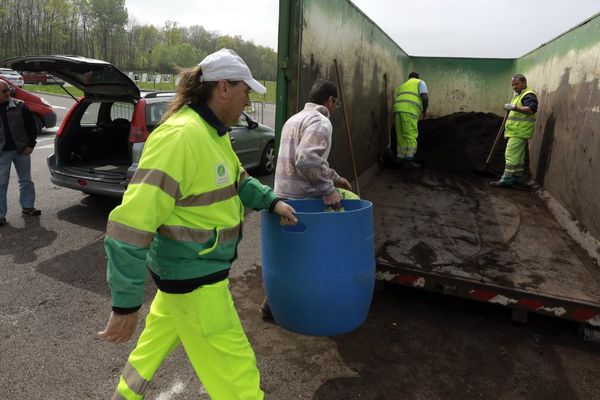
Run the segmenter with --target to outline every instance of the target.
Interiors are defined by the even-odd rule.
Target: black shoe
[[[0,227],[6,224],[7,220],[6,222],[6,218],[2,217],[4,218],[0,218]]]
[[[489,183],[489,186],[493,187],[502,188],[508,188],[512,187],[512,184],[506,182],[501,180],[497,180],[499,181],[493,181]]]
[[[527,181],[516,181],[515,184],[519,189],[533,191],[537,190],[539,187],[535,181],[531,180]]]
[[[402,166],[405,168],[412,169],[417,169],[421,168],[421,164],[418,163],[412,160],[406,160],[402,162]]]
[[[500,188],[510,189],[514,190],[525,191],[529,192],[534,191],[537,186],[535,183],[531,184],[527,183],[523,183],[515,182],[512,184],[504,182],[500,181],[490,182],[489,185],[493,187]]]
[[[266,297],[259,309],[262,319],[272,319],[274,318],[267,300]]]
[[[32,216],[37,216],[41,215],[41,210],[40,210],[33,208],[23,208],[22,210],[22,214]]]

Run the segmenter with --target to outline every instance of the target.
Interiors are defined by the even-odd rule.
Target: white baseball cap
[[[251,89],[260,94],[265,94],[268,89],[253,78],[250,69],[238,54],[232,50],[224,48],[205,57],[199,64],[202,70],[202,74],[200,78],[200,82],[206,82],[223,80],[242,81],[246,83]]]

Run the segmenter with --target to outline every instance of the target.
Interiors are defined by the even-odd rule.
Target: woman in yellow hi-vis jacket
[[[113,399],[142,399],[152,377],[166,356],[182,343],[192,365],[212,399],[264,399],[255,357],[242,328],[228,288],[228,274],[240,240],[244,208],[271,209],[292,224],[296,222],[293,208],[278,199],[271,189],[252,178],[245,172],[231,146],[227,128],[236,123],[245,106],[249,105],[249,90],[265,93],[267,89],[252,78],[249,68],[234,51],[223,49],[208,56],[195,68],[183,73],[175,97],[160,126],[150,136],[146,143],[138,169],[131,181],[120,205],[109,216],[105,241],[108,264],[107,279],[111,290],[113,310],[106,327],[98,336],[116,344],[128,340],[135,331],[148,267],[158,289],[146,320],[146,326],[121,375]]]

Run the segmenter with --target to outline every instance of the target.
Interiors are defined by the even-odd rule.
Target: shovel
[[[510,111],[507,111],[505,115],[492,147],[484,164],[483,168],[476,168],[472,171],[477,175],[484,177],[496,178],[497,176],[492,171],[488,171],[487,169],[493,156],[494,156],[499,143],[503,135],[506,121],[508,117]]]
[[[348,140],[351,159],[353,171],[356,193],[360,198],[361,194],[360,187],[354,152],[348,117],[345,100],[343,96],[342,83],[341,81],[337,59],[334,59],[334,64],[337,78],[339,95],[342,106],[343,115],[345,122],[347,140]]]

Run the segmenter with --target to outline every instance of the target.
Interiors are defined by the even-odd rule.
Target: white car
[[[0,68],[0,76],[11,82],[14,85],[20,88],[24,87],[24,82],[22,77],[18,72],[11,69],[5,68]]]

